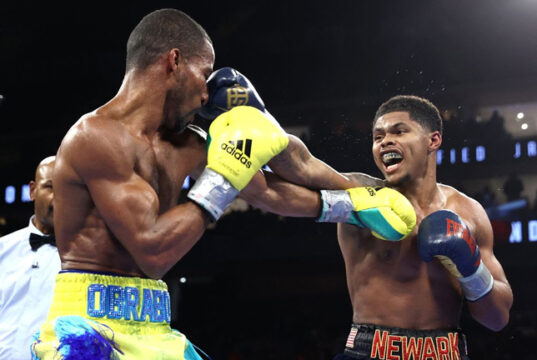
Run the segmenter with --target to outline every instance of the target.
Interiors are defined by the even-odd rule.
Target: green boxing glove
[[[412,232],[416,224],[416,215],[413,207],[406,197],[394,189],[388,188],[358,187],[345,190],[321,190],[322,206],[322,212],[317,222],[344,222],[370,229],[375,237],[385,240],[398,241],[403,239]]]

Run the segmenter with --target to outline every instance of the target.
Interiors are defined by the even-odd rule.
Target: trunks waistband
[[[433,359],[458,360],[468,359],[467,355],[466,336],[457,329],[425,330],[417,330],[379,326],[371,324],[353,324],[348,337],[344,353],[348,356],[357,359],[391,359],[410,360]]]
[[[47,318],[53,319],[59,316],[70,315],[76,315],[114,326],[146,327],[162,326],[169,327],[171,315],[170,308],[170,298],[166,285],[163,281],[134,277],[129,277],[113,274],[107,274],[90,272],[68,271],[62,271],[56,277],[56,282],[54,292],[54,298]]]

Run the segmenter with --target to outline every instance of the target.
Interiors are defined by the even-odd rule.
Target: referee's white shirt
[[[0,359],[7,359],[18,360],[31,359],[30,346],[34,334],[45,320],[52,300],[56,274],[61,270],[59,254],[56,247],[48,244],[41,246],[36,252],[32,251],[29,242],[30,233],[43,234],[33,224],[33,215],[29,222],[29,226],[4,236],[0,238]]]

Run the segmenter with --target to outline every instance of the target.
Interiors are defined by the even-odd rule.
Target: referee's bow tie
[[[55,236],[53,235],[40,235],[35,233],[31,233],[29,239],[30,244],[32,251],[37,251],[42,245],[46,244],[50,244],[54,246],[56,246],[55,240]]]

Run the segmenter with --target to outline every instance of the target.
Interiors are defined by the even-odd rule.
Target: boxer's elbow
[[[514,298],[512,290],[508,283],[500,282],[496,281],[495,286],[498,290],[500,294],[498,297],[496,309],[494,320],[489,328],[494,331],[499,331],[506,327],[509,321],[510,315],[510,310],[512,306]]]
[[[132,254],[137,265],[148,278],[157,279],[155,280],[161,279],[178,260],[173,261],[167,252],[154,245],[152,246],[141,246]]]
[[[161,260],[159,260],[158,256],[153,255],[149,255],[144,257],[143,259],[139,259],[137,262],[139,266],[145,275],[149,278],[157,280],[162,279],[169,270],[173,265],[167,264]]]
[[[182,211],[179,215],[171,213],[172,217],[168,216],[161,221],[166,226],[154,227],[146,231],[135,233],[135,238],[129,245],[128,250],[140,269],[149,277],[155,279],[160,279],[190,250],[201,237],[207,226],[210,222],[209,216],[199,206],[192,204],[188,211]],[[175,217],[180,217],[177,222]]]
[[[503,311],[493,317],[489,317],[485,319],[479,320],[477,321],[479,322],[490,330],[495,332],[499,332],[500,331],[506,327],[509,321],[509,312],[507,311]]]
[[[151,270],[143,270],[143,271],[147,278],[155,280],[161,280],[164,275],[159,272]]]
[[[493,326],[488,328],[494,331],[499,331],[506,327],[509,321],[510,315],[510,311],[512,304],[513,301],[512,292],[511,295],[505,302],[504,306],[502,306],[498,313],[496,320],[494,322]]]
[[[490,328],[493,331],[498,332],[504,329],[507,325],[509,321],[509,314],[507,313],[504,317],[503,319],[494,324],[494,326]]]
[[[470,311],[474,319],[484,326],[491,330],[496,332],[500,331],[506,327],[509,321],[510,310],[513,302],[513,296],[509,287],[502,287],[497,284],[496,289],[488,295],[474,303],[469,304]]]

